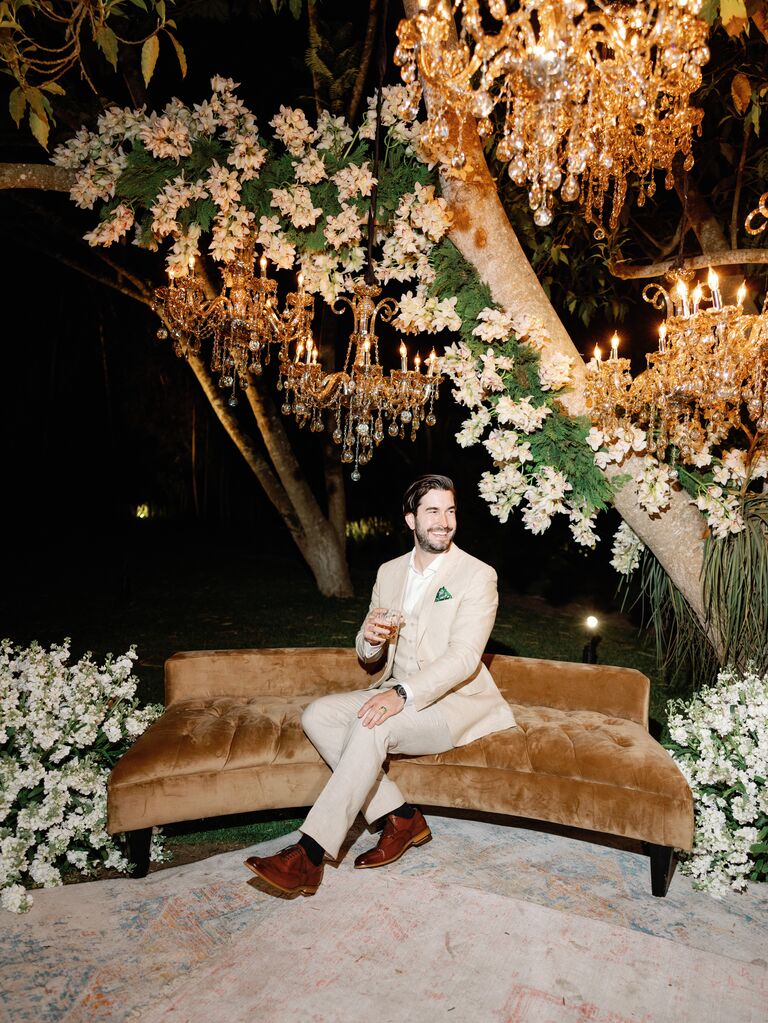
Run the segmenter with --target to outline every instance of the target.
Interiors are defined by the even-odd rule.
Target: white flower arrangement
[[[30,883],[52,888],[63,883],[61,870],[68,865],[89,876],[98,868],[126,870],[129,863],[106,830],[107,777],[116,760],[162,711],[161,705],[139,706],[135,694],[138,680],[131,674],[136,655],[134,648],[98,667],[88,654],[71,666],[69,640],[48,650],[34,643],[27,648],[15,648],[7,638],[0,643],[0,906],[13,912],[25,912],[31,905]],[[153,839],[152,859],[161,859],[164,855],[158,838]]]
[[[681,858],[682,869],[692,877],[694,886],[721,898],[730,891],[745,891],[747,881],[768,879],[768,677],[730,668],[720,671],[715,684],[698,692],[689,702],[673,701],[669,704],[669,750],[692,789],[695,812],[694,850]]]

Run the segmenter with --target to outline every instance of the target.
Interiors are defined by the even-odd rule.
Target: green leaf
[[[157,13],[160,19],[162,24],[164,24],[166,19],[166,7],[165,0],[157,0],[155,7]]]
[[[26,98],[31,108],[41,120],[47,120],[47,116],[50,111],[50,105],[39,89],[35,88],[28,88],[26,91]]]
[[[155,34],[146,39],[142,47],[141,58],[141,67],[145,85],[148,85],[154,71],[159,52],[159,40],[157,34]]]
[[[118,45],[118,41],[114,32],[108,26],[102,25],[95,34],[94,40],[97,45],[113,68],[117,70]]]
[[[701,17],[711,26],[714,22],[719,14],[720,4],[719,0],[703,0],[701,8]]]
[[[50,126],[47,116],[40,117],[36,111],[30,107],[29,114],[29,122],[30,128],[34,136],[41,146],[47,150],[48,146],[48,139]]]
[[[40,89],[53,94],[62,96],[66,94],[65,89],[56,82],[52,81],[43,84]]]
[[[17,127],[20,126],[27,104],[27,99],[21,87],[15,87],[11,93],[9,99],[9,110],[14,121]]]
[[[186,77],[187,71],[187,62],[185,52],[181,44],[172,33],[166,30],[175,50],[181,71],[182,77]]]

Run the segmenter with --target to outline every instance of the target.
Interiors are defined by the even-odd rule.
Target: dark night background
[[[158,325],[150,310],[82,275],[66,261],[96,266],[81,236],[96,223],[94,212],[77,210],[66,195],[5,191],[0,194],[0,228],[4,249],[4,338],[2,368],[2,525],[5,542],[0,632],[21,643],[36,638],[48,643],[72,634],[74,648],[100,644],[89,624],[108,608],[113,623],[143,605],[148,628],[163,628],[151,618],[158,593],[184,607],[189,602],[221,608],[229,589],[239,601],[249,599],[240,588],[245,580],[283,575],[311,580],[283,525],[211,411],[190,370],[154,335]],[[350,561],[359,597],[366,598],[372,569],[384,558],[398,554],[407,540],[400,529],[399,497],[410,479],[424,471],[446,472],[457,480],[460,502],[459,544],[496,566],[503,587],[513,594],[539,596],[556,605],[574,601],[598,608],[613,609],[616,577],[608,565],[611,536],[618,521],[612,512],[601,518],[603,541],[593,553],[574,545],[564,522],[557,521],[544,537],[534,537],[515,521],[500,526],[477,495],[477,480],[490,465],[483,448],[460,449],[453,438],[464,415],[444,385],[436,428],[421,428],[418,443],[384,441],[358,483],[346,482],[349,520],[375,516],[392,522],[394,532],[350,547]],[[173,94],[191,103],[208,97],[210,75],[217,73],[241,83],[239,93],[265,126],[280,104],[302,102],[311,115],[310,82],[303,58],[307,26],[286,14],[254,20],[244,14],[225,21],[181,17],[178,29],[189,58],[189,76],[183,81],[171,53],[163,51],[147,96],[150,108],[162,107]],[[0,141],[5,161],[43,162],[44,154],[26,131],[14,128],[3,102],[0,106]],[[317,493],[322,493],[320,446],[317,437],[291,427],[308,477]],[[136,252],[134,263],[159,285],[164,279],[162,254]],[[222,644],[222,635],[187,635],[169,629],[166,656],[185,643]],[[51,147],[74,131],[83,115],[64,103]],[[594,323],[589,331],[567,321],[584,352],[614,327]],[[131,103],[118,77],[103,73],[106,96],[124,106]],[[249,646],[259,635],[232,634],[231,646]],[[135,517],[142,504],[151,510],[148,521]],[[139,624],[130,639],[143,647]],[[646,327],[633,323],[632,333],[647,334]]]

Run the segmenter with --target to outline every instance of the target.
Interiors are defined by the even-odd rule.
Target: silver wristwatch
[[[398,683],[391,688],[404,700],[402,701],[407,702],[407,693],[403,686]]]

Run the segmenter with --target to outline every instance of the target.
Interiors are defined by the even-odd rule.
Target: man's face
[[[434,489],[427,492],[421,500],[415,513],[406,514],[406,521],[410,529],[415,532],[416,540],[424,553],[438,554],[448,550],[456,531],[456,519],[455,498],[452,491]]]

